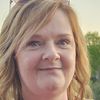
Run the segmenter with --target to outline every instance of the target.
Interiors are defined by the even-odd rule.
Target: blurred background
[[[84,36],[86,39],[88,50],[89,56],[92,72],[91,83],[90,83],[93,90],[95,100],[100,100],[100,0],[70,0],[70,4],[75,10],[78,16],[80,25],[82,29]],[[3,22],[7,15],[10,9],[10,0],[0,0],[0,31],[3,23]],[[14,3],[13,2],[11,6],[13,6]]]

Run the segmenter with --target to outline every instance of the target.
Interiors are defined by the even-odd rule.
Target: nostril
[[[51,61],[58,60],[60,59],[60,55],[57,53],[52,53],[50,52],[46,53],[46,51],[43,55],[42,59],[45,60]]]

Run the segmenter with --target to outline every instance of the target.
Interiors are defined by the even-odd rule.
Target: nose
[[[49,61],[52,62],[60,59],[60,55],[58,51],[54,45],[49,45],[47,46],[49,47],[45,48],[43,56],[43,60]]]

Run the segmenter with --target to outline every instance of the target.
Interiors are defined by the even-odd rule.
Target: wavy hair
[[[89,85],[89,84],[91,73],[88,57],[87,52],[87,48],[84,40],[84,36],[83,36],[78,22],[77,17],[74,10],[73,10],[71,6],[69,6],[66,0],[19,0],[10,11],[8,15],[3,24],[0,36],[0,100],[11,100],[12,97],[13,99],[14,100],[22,100],[21,83],[20,84],[19,74],[16,61],[14,58],[15,52],[15,50],[20,44],[21,43],[25,44],[29,39],[34,34],[40,29],[44,26],[51,20],[55,13],[57,9],[61,9],[63,11],[67,14],[70,21],[74,37],[76,46],[76,70],[70,85],[69,86],[66,93],[68,92],[68,100],[83,100],[83,98],[91,98],[92,95],[90,95],[91,89]],[[33,29],[32,32],[32,34],[30,34],[26,31],[31,27]],[[87,95],[87,91],[89,91],[88,93]]]

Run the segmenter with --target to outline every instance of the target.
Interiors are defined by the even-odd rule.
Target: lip
[[[43,71],[48,70],[46,71],[51,70],[62,70],[62,68],[58,68],[55,67],[51,68],[40,68],[37,70]]]
[[[48,65],[50,66],[46,65],[48,66],[43,66],[37,69],[41,71],[46,70],[59,70],[63,69],[62,66],[56,66],[58,65],[52,66]]]

